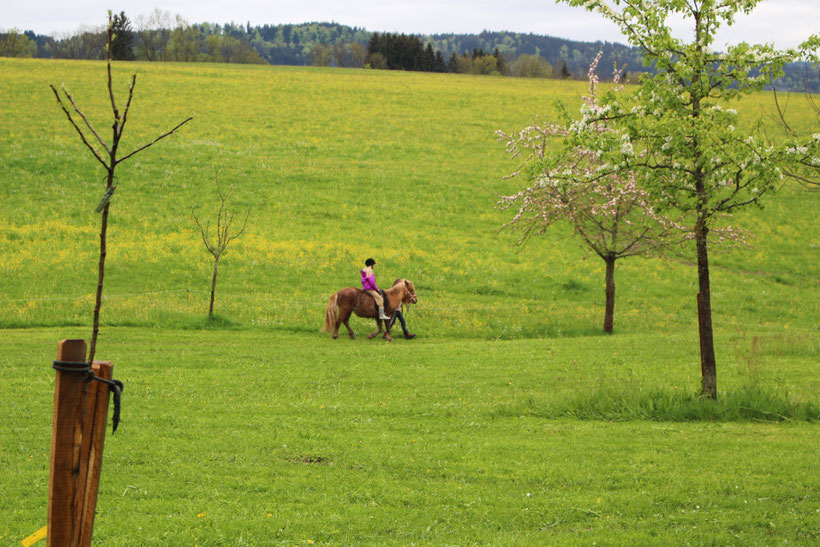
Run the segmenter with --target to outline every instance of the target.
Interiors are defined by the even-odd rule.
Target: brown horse
[[[378,319],[378,312],[373,298],[362,290],[354,287],[348,287],[341,290],[330,297],[326,310],[324,330],[333,333],[333,339],[338,338],[339,327],[343,323],[347,329],[351,339],[356,338],[348,322],[352,312],[360,317],[376,319],[378,331],[371,333],[368,337],[373,338],[382,332],[382,320]],[[384,291],[385,301],[385,312],[388,317],[404,303],[417,303],[418,300],[413,283],[405,279],[397,279],[391,288]],[[384,321],[385,327],[384,340],[391,341],[389,322]]]

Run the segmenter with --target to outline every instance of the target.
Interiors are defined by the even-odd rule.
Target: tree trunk
[[[605,258],[606,266],[606,285],[605,292],[606,296],[605,315],[603,330],[607,334],[612,334],[613,330],[615,299],[615,284],[614,279],[615,261],[616,259],[612,256],[608,256]]]
[[[98,269],[98,281],[93,319],[93,325],[92,336],[89,347],[89,353],[88,362],[93,364],[96,350],[96,346],[99,329],[99,319],[104,280],[104,272],[107,253],[106,247],[107,235],[107,228],[110,202],[105,205],[102,215],[100,238],[100,251]],[[110,189],[113,184],[114,174],[113,170],[109,170],[107,181],[106,192]]]
[[[716,365],[711,314],[711,301],[707,241],[708,229],[703,218],[699,218],[697,222],[695,232],[697,250],[699,291],[697,297],[702,376],[702,395],[713,399],[717,399],[716,378]]]
[[[218,258],[215,258],[214,265],[210,298],[209,314],[209,318],[213,316],[213,312],[215,295],[215,289],[217,278]]]
[[[711,298],[708,259],[707,237],[708,233],[707,217],[709,197],[706,186],[706,177],[702,166],[703,148],[708,145],[702,143],[695,131],[692,142],[694,163],[695,169],[693,175],[697,197],[695,233],[697,252],[699,291],[697,296],[699,337],[700,341],[702,379],[702,396],[717,399],[716,376],[716,365],[711,314]],[[708,93],[701,88],[701,78],[705,73],[705,67],[697,66],[692,77],[692,114],[693,122],[697,122],[701,111],[701,100],[707,97]],[[703,45],[701,40],[702,26],[701,12],[695,12],[696,46],[697,58],[701,58]]]

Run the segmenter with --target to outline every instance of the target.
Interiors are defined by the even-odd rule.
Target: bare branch
[[[232,240],[238,238],[244,231],[247,225],[250,213],[250,210],[247,211],[246,217],[244,221],[241,229],[234,235],[229,239]]]
[[[77,106],[73,98],[69,92],[65,89],[62,90],[70,102],[73,108],[81,117],[85,123],[88,128],[97,139],[98,141],[109,154],[110,156],[110,150],[106,144],[96,131],[92,126],[87,118],[81,110]]]
[[[113,168],[109,166],[87,140],[84,134],[78,125],[76,124],[67,108],[65,106],[59,95],[59,94],[54,85],[50,85],[59,105],[66,115],[69,121],[76,130],[82,141],[100,163],[109,171]]]
[[[162,139],[172,134],[186,123],[192,120],[194,117],[190,117],[180,123],[171,130],[158,137],[153,141],[135,150],[129,154],[118,160],[116,160],[116,164],[121,163],[133,156],[139,152],[148,148]]]
[[[778,97],[776,87],[773,80],[771,80],[772,86],[773,96],[777,112],[779,116],[781,123],[787,132],[789,134],[793,135],[795,132],[788,123],[785,118],[785,109],[781,107]],[[788,93],[787,98],[788,100]]]
[[[114,96],[112,85],[111,60],[111,47],[113,40],[113,23],[111,14],[109,11],[109,19],[107,31],[107,44],[106,48],[107,58],[107,70],[108,88],[111,105],[115,120],[115,132],[120,118]]]
[[[131,84],[129,88],[129,93],[121,123],[120,122],[118,133],[118,138],[122,135],[124,127],[126,123],[133,96],[136,80],[136,73],[132,75],[132,79]]]
[[[201,236],[204,243],[208,251],[212,253],[216,259],[218,255],[212,247],[208,240],[209,222],[207,222],[204,228],[196,215],[193,205],[190,209],[191,209],[192,215],[200,231]]]
[[[807,187],[805,188],[815,189],[820,186],[820,180],[815,180],[804,177],[806,176],[799,175],[791,171],[783,169],[783,171],[786,176],[793,179],[802,186]]]

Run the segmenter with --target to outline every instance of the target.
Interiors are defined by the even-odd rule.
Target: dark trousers
[[[407,333],[406,323],[403,315],[401,310],[396,310],[393,315],[389,323],[389,328],[391,328],[395,322],[396,318],[398,318],[401,324],[402,329],[404,333]]]

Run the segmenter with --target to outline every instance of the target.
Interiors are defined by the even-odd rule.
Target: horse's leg
[[[349,316],[344,320],[344,324],[348,331],[350,339],[355,339],[355,335],[349,324],[349,320],[350,316]]]
[[[383,339],[389,342],[393,340],[392,339],[390,332],[391,328],[390,323],[389,321],[385,321],[385,334],[383,335]]]
[[[381,320],[377,318],[375,320],[377,324],[378,330],[369,334],[368,337],[370,339],[374,338],[380,334],[381,334],[382,330],[382,320]]]
[[[340,324],[343,323],[347,329],[350,338],[355,340],[355,335],[352,329],[349,324],[349,320],[352,314],[352,309],[347,310],[341,315],[341,319]],[[337,328],[338,330],[338,325]]]

